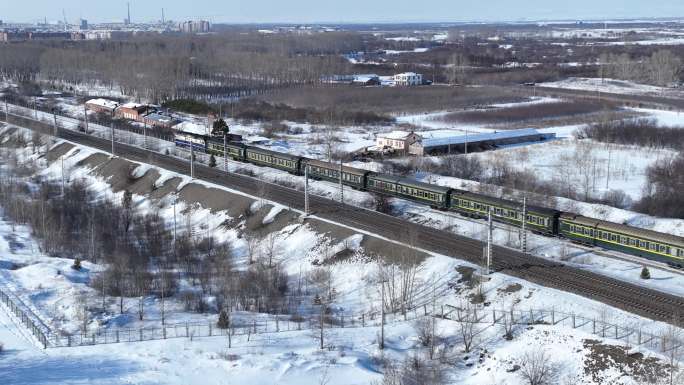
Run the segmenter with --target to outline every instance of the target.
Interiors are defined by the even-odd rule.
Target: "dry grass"
[[[486,124],[501,124],[547,120],[551,120],[558,121],[559,119],[603,112],[615,111],[616,105],[606,103],[600,104],[582,101],[570,102],[563,101],[557,102],[501,108],[495,108],[475,111],[457,112],[443,116],[440,120],[455,123]]]
[[[469,108],[497,103],[518,102],[525,100],[523,96],[517,95],[512,92],[492,87],[481,87],[475,88],[439,86],[407,87],[373,87],[340,86],[336,87],[298,88],[285,89],[259,98],[272,103],[281,103],[300,108],[326,109],[332,107],[343,110],[352,111],[370,111],[380,114],[408,112],[420,112]]]

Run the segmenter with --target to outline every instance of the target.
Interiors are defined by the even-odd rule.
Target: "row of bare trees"
[[[632,81],[643,82],[660,86],[667,86],[679,81],[683,63],[681,58],[668,50],[659,50],[646,57],[632,57],[629,53],[615,54],[605,53],[600,55],[599,60],[599,77],[603,78],[606,77]]]

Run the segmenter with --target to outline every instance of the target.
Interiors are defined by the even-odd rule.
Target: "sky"
[[[491,21],[558,20],[592,19],[597,20],[627,18],[684,17],[684,0],[483,0],[479,1],[465,0],[248,0],[130,0],[133,22],[143,22],[161,19],[161,8],[165,9],[167,19],[175,20],[203,18],[213,22],[240,23],[306,23],[329,22],[336,23],[381,22]],[[126,0],[0,0],[0,20],[15,22],[33,22],[46,18],[51,21],[61,20],[63,9],[69,22],[74,24],[81,18],[94,22],[122,21],[126,16]]]

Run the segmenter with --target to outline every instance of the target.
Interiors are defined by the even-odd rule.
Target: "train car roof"
[[[398,182],[403,178],[401,177],[385,174],[383,174],[372,172],[367,176],[370,178],[376,179],[387,182],[392,183],[396,183]]]
[[[400,184],[409,186],[429,191],[445,194],[452,190],[451,188],[428,183],[420,182],[410,178],[402,178],[399,182]]]
[[[239,142],[229,142],[231,141],[227,142],[227,146],[229,146],[245,148],[248,147],[244,144]],[[224,143],[222,138],[212,137],[210,137],[209,140],[211,142],[217,143],[221,145]]]
[[[467,191],[459,190],[455,190],[458,194],[464,196],[491,204],[503,206],[508,208],[521,210],[523,202],[521,201],[513,201],[505,199],[487,196],[482,194],[474,193]],[[544,214],[550,216],[554,216],[560,213],[560,211],[544,207],[529,204],[525,206],[528,211]]]
[[[339,163],[334,163],[323,161],[312,159],[304,158],[307,164],[310,164],[315,166],[320,167],[331,169],[339,170]],[[342,168],[344,172],[351,174],[362,175],[366,174],[371,172],[370,171],[363,169],[354,168],[354,167],[343,166]]]
[[[570,213],[562,213],[561,219],[570,220],[577,223],[593,227],[596,226],[608,230],[635,237],[644,238],[669,244],[675,246],[684,248],[684,238],[669,234],[657,232],[652,230],[644,229],[622,224],[615,223],[587,217]]]
[[[302,158],[301,156],[293,155],[289,154],[261,148],[257,147],[250,146],[246,146],[246,150],[269,155],[271,155],[277,157],[284,158],[292,160],[298,160]]]

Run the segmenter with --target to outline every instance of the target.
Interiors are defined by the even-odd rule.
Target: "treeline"
[[[126,40],[70,42],[26,42],[0,46],[0,75],[15,81],[44,80],[56,86],[85,84],[102,86],[128,95],[158,101],[179,98],[198,98],[205,99],[235,97],[275,88],[317,82],[323,74],[346,72],[350,64],[338,54],[363,49],[364,43],[360,34],[346,33],[316,34],[305,36],[283,35],[264,35],[256,33],[226,33],[207,36],[144,35]]]
[[[629,53],[615,54],[605,53],[600,55],[599,60],[599,77],[606,77],[664,86],[679,82],[682,71],[682,59],[669,50],[660,50],[653,53],[649,56],[632,57]]]
[[[647,172],[647,181],[645,193],[643,197],[635,206],[635,210],[657,216],[671,218],[684,218],[684,154],[680,153],[679,157],[668,159],[660,160],[650,167]]]
[[[587,126],[580,131],[580,137],[589,138],[601,142],[628,145],[634,145],[657,148],[668,148],[676,150],[684,150],[684,128],[680,127],[666,127],[658,125],[657,121],[653,119],[643,118],[602,122]]]

